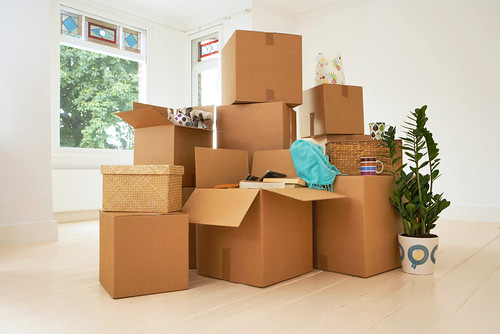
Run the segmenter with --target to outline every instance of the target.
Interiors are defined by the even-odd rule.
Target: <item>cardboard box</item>
[[[253,155],[253,151],[265,150],[284,149],[289,148],[296,139],[296,115],[295,111],[282,102],[277,102],[273,103],[260,103],[233,105],[217,106],[217,144],[218,148],[245,150],[249,151],[249,162],[252,163]]]
[[[189,269],[196,269],[196,224],[190,223],[189,224]],[[196,188],[192,187],[185,187],[183,188],[182,189],[182,205],[184,205],[194,190]]]
[[[190,221],[197,224],[197,274],[259,287],[263,287],[312,271],[312,201],[316,200],[344,198],[336,193],[303,188],[267,189],[209,189],[197,188],[185,204],[183,211],[189,213]],[[207,169],[211,172],[198,174],[197,182],[208,188],[221,183],[234,183],[240,175],[245,176],[249,173],[245,151],[196,148],[196,171]],[[223,179],[225,165],[237,166],[242,171],[236,172]],[[264,161],[259,161],[259,155],[256,151],[254,164],[266,165]],[[260,157],[273,157],[268,152]],[[274,158],[287,156],[283,154],[276,154]],[[284,162],[270,162],[270,164],[280,165]]]
[[[161,164],[164,165],[179,165],[184,166],[185,170],[183,178],[183,185],[187,187],[195,186],[194,158],[194,147],[213,147],[213,130],[208,130],[175,125],[167,119],[168,108],[149,105],[138,103],[134,103],[134,110],[117,113],[118,118],[119,117],[134,128],[134,164],[139,165]],[[213,106],[196,107],[213,113]]]
[[[188,218],[186,214],[152,214],[148,215],[133,213],[100,212],[100,223],[99,272],[99,279],[102,285],[113,298],[118,298],[188,289],[189,280],[188,259]]]
[[[184,166],[162,165],[102,165],[101,170],[103,181],[102,206],[103,211],[117,211],[159,213],[164,213],[180,211],[182,207],[182,196],[181,192],[182,184],[182,177],[184,170]]]
[[[237,30],[222,48],[221,55],[222,104],[268,102],[282,101],[292,107],[302,104],[302,37],[298,35]]]
[[[401,218],[397,214],[388,199],[395,186],[394,176],[378,175],[376,176],[337,176],[334,185],[334,191],[347,197],[333,201],[320,201],[314,203],[314,268],[342,273],[362,277],[367,277],[400,267],[401,263],[397,239],[397,234],[402,232],[402,225]]]
[[[332,84],[323,84],[304,91],[304,103],[300,108],[299,113],[300,137],[313,137],[328,134],[364,134],[363,99],[362,87]]]

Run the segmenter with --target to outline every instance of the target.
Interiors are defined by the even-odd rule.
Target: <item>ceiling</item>
[[[163,24],[182,31],[190,31],[200,27],[208,25],[224,18],[242,13],[252,7],[252,0],[89,0],[101,6],[105,6],[113,10],[118,10],[127,13],[147,18],[157,23]],[[270,5],[293,14],[297,15],[326,6],[340,0],[259,0],[266,2]]]

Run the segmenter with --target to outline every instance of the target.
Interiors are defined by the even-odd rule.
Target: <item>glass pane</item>
[[[81,38],[82,34],[82,27],[81,23],[83,18],[79,15],[63,11],[61,11],[61,33],[65,35]]]
[[[124,49],[126,50],[135,52],[140,53],[140,42],[141,35],[139,32],[123,28],[123,41]]]
[[[218,98],[219,94],[218,95],[218,90],[217,69],[213,68],[199,73],[199,99],[200,105],[208,105],[219,104]]]
[[[132,101],[138,101],[139,89],[139,66],[137,62],[61,45],[60,55],[60,147],[98,148],[111,149],[133,149],[133,129],[117,117],[114,113],[132,109]]]
[[[88,30],[87,34],[88,40],[94,42],[105,45],[117,47],[117,26],[105,22],[92,19],[88,18],[87,20]]]
[[[210,59],[215,58],[218,56],[219,50],[219,42],[217,38],[212,38],[200,42],[199,44],[200,56],[200,61],[202,61]]]

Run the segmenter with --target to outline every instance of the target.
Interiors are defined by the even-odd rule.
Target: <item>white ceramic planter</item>
[[[398,239],[402,265],[402,270],[407,273],[416,274],[433,274],[436,260],[436,253],[438,246],[439,237],[427,238],[421,238],[409,237],[399,234]]]

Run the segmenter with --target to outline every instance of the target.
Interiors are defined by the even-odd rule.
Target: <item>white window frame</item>
[[[73,4],[59,3],[54,6],[54,29],[52,33],[56,34],[53,52],[54,62],[52,86],[53,93],[51,98],[52,106],[51,138],[52,142],[52,167],[58,169],[72,169],[77,168],[88,169],[99,168],[104,164],[133,164],[133,150],[103,149],[64,147],[60,146],[59,112],[60,106],[60,46],[63,45],[100,53],[121,58],[144,63],[146,67],[144,74],[144,90],[141,94],[140,102],[147,101],[148,82],[148,57],[147,50],[149,42],[149,29],[142,27],[134,22],[128,25],[121,22],[130,22],[130,20],[112,15],[102,14],[93,8],[82,8]],[[60,9],[121,26],[119,35],[121,39],[122,28],[127,28],[141,32],[141,54],[106,46],[69,36],[62,35],[60,31]],[[81,24],[85,24],[84,19]]]
[[[222,24],[214,27],[193,33],[189,34],[189,49],[190,59],[189,63],[190,69],[190,101],[193,106],[197,105],[198,81],[198,74],[205,70],[212,68],[217,68],[218,84],[217,90],[221,93],[221,62],[222,38]],[[214,59],[210,59],[193,65],[193,59],[198,56],[193,54],[192,41],[209,36],[216,33],[219,41],[219,56]],[[215,105],[220,105],[221,101],[221,95],[220,93]]]

